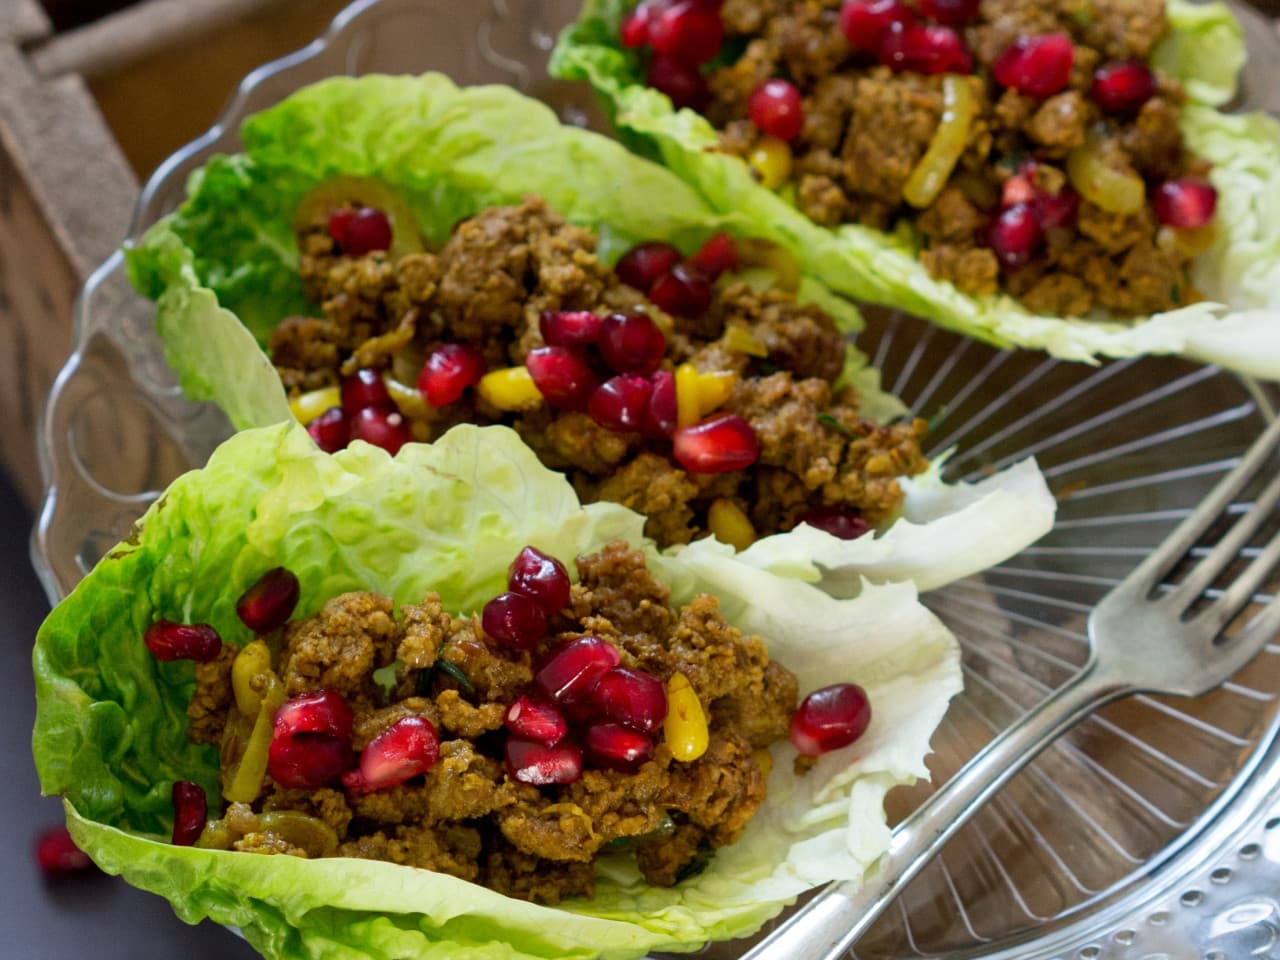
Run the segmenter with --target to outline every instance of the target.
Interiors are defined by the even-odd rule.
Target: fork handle
[[[1132,692],[1125,683],[1109,676],[1092,658],[1077,675],[1001,734],[973,758],[936,793],[893,831],[889,846],[862,883],[849,882],[833,885],[815,897],[760,943],[742,955],[740,960],[836,960],[844,955],[908,883],[978,809],[988,801],[1048,744],[1098,706]]]

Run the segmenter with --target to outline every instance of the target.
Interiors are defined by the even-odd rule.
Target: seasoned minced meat
[[[617,542],[577,560],[578,580],[566,609],[552,618],[551,632],[533,652],[497,645],[472,618],[449,615],[435,593],[393,612],[390,600],[372,593],[346,593],[327,602],[315,615],[287,624],[277,664],[293,693],[325,689],[345,695],[353,715],[352,746],[357,755],[404,717],[425,717],[439,734],[438,759],[424,774],[371,792],[338,782],[317,790],[285,789],[268,778],[256,803],[231,803],[219,823],[226,844],[240,851],[300,856],[328,855],[313,837],[297,820],[269,822],[258,815],[286,811],[315,819],[334,832],[338,855],[382,860],[484,882],[509,895],[550,903],[592,893],[592,864],[600,850],[632,849],[642,874],[654,884],[674,884],[716,848],[736,841],[765,796],[765,777],[753,752],[786,736],[797,698],[796,680],[783,666],[770,660],[764,642],[725,623],[713,598],[701,594],[680,610],[668,608],[669,590],[647,570],[643,552]],[[504,761],[508,735],[502,724],[512,701],[533,691],[533,663],[588,632],[615,645],[625,667],[646,671],[665,684],[677,672],[687,677],[706,709],[709,745],[702,757],[677,762],[659,730],[650,760],[627,772],[592,765],[589,756],[579,778],[567,784],[538,787],[512,779]],[[228,656],[204,667],[197,697],[204,712],[192,711],[192,728],[217,743],[226,720]],[[372,670],[394,666],[394,682],[372,680]],[[570,725],[590,722],[566,708]]]
[[[218,656],[211,661],[195,664],[196,689],[186,711],[188,719],[187,736],[193,743],[219,744],[222,738],[222,731],[234,698],[231,683],[231,666],[240,649],[224,643],[219,651]]]

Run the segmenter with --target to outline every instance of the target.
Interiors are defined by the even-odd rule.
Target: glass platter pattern
[[[1280,644],[1274,644],[1220,690],[1195,700],[1137,696],[1103,710],[1045,753],[949,844],[857,947],[859,958],[956,957],[1080,958],[1280,957],[1280,744]],[[1277,410],[1280,390],[1167,357],[1090,366],[1060,363],[1039,354],[998,351],[887,311],[869,311],[870,326],[859,342],[885,372],[885,383],[924,417],[937,417],[931,453],[957,448],[948,466],[949,479],[970,479],[1035,454],[1061,504],[1053,533],[1015,559],[925,598],[964,643],[966,686],[934,740],[934,783],[944,781],[1000,730],[1066,680],[1085,661],[1085,620],[1092,605],[1187,514]],[[230,429],[218,410],[182,398],[152,328],[152,307],[130,289],[117,253],[85,283],[75,320],[75,350],[55,384],[38,436],[47,495],[32,541],[32,557],[52,601],[64,596],[179,472],[201,463]],[[568,122],[596,124],[590,92],[548,79],[543,68],[556,32],[577,10],[569,0],[484,0],[463,6],[449,0],[361,0],[339,16],[324,38],[247,76],[216,127],[168,159],[145,186],[130,232],[133,237],[181,201],[186,176],[212,153],[236,150],[238,121],[305,84],[333,74],[443,70],[462,83],[509,83],[552,104]],[[1280,43],[1270,24],[1242,8],[1252,49],[1242,104],[1280,111]],[[923,785],[891,796],[892,814],[902,816],[933,788]],[[737,956],[741,943],[710,948],[714,957]]]

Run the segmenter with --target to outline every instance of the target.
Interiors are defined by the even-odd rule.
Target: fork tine
[[[1229,563],[1237,557],[1253,535],[1273,514],[1280,499],[1280,473],[1278,473],[1258,496],[1254,503],[1188,575],[1183,582],[1177,585],[1168,595],[1169,603],[1180,606],[1189,605],[1207,588]]]
[[[1267,578],[1280,561],[1280,533],[1278,533],[1217,600],[1194,618],[1192,624],[1212,629],[1213,637],[1242,610],[1254,595],[1261,589]],[[1280,608],[1280,604],[1272,603],[1268,609]]]
[[[1245,667],[1259,652],[1263,646],[1280,632],[1280,602],[1272,602],[1249,622],[1241,633],[1220,651],[1222,658],[1221,667],[1225,674],[1234,674]]]
[[[1161,581],[1267,461],[1274,450],[1280,443],[1280,416],[1273,421],[1244,454],[1235,468],[1223,477],[1207,496],[1202,504],[1175,529],[1163,543],[1127,577],[1124,586],[1148,593]]]

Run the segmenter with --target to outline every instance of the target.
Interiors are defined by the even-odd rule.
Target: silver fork
[[[1160,594],[1160,585],[1255,476],[1266,467],[1280,443],[1280,419],[1276,419],[1190,516],[1092,610],[1087,624],[1091,655],[1079,673],[977,754],[935,794],[894,830],[888,849],[861,884],[836,884],[809,901],[739,960],[836,960],[844,955],[907,884],[975,812],[1054,739],[1100,706],[1139,692],[1194,696],[1207,693],[1241,669],[1280,629],[1280,603],[1270,604],[1232,637],[1221,633],[1261,589],[1280,558],[1280,534],[1275,535],[1226,590],[1201,610],[1190,609],[1275,511],[1280,498],[1280,470],[1272,477],[1250,507],[1179,584]]]

